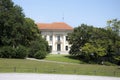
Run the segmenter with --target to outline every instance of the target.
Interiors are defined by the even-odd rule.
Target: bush
[[[19,46],[16,48],[14,48],[10,46],[3,46],[5,47],[1,47],[0,50],[0,58],[18,58],[22,59],[26,58],[27,54],[27,48],[23,46]]]
[[[2,54],[0,49],[0,58],[2,58]]]
[[[45,42],[36,41],[32,41],[30,45],[28,57],[30,57],[34,58],[35,54],[39,51],[46,51],[47,53],[47,49],[45,44],[43,43]]]
[[[113,57],[112,62],[113,63],[119,65],[120,65],[120,55],[117,55]]]
[[[27,56],[34,58],[35,53],[37,53],[40,49],[41,51],[41,47],[44,51],[44,47],[42,47],[39,41],[32,41],[30,45],[29,51],[29,55]]]
[[[103,65],[110,66],[115,66],[115,64],[108,62],[103,62]]]
[[[46,57],[47,53],[47,52],[39,50],[34,56],[36,59],[42,59]]]
[[[27,57],[27,48],[23,46],[22,47],[21,45],[17,47],[16,50],[16,54],[15,58],[23,59]]]
[[[15,51],[13,47],[9,46],[5,46],[1,48],[0,49],[0,57],[3,58],[13,58],[11,57],[15,56]]]

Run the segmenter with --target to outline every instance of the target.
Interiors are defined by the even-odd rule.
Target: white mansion
[[[71,46],[70,46],[68,42],[68,38],[67,34],[72,32],[73,30],[73,28],[65,23],[63,22],[55,22],[50,24],[42,23],[37,23],[37,25],[40,30],[43,37],[47,40],[51,50],[52,55],[53,54],[68,54],[69,51]]]

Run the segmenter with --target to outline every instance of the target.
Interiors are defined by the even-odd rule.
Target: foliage
[[[112,19],[114,20],[108,20],[107,23],[108,24],[107,29],[110,30],[114,31],[116,34],[120,35],[120,20],[116,19]]]
[[[21,45],[17,47],[16,50],[16,54],[15,58],[24,59],[27,57],[27,48],[23,46],[22,47]]]
[[[22,45],[28,45],[29,46],[31,42],[36,40],[39,39],[37,38],[41,39],[43,38],[38,38],[41,37],[41,35],[35,23],[32,19],[29,18],[25,18],[25,25],[24,29],[25,27],[24,38],[25,43]]]
[[[75,55],[79,55],[80,53],[80,47],[81,47],[87,42],[88,42],[89,37],[91,37],[91,32],[92,26],[87,27],[87,25],[82,24],[81,27],[79,27],[75,28],[73,33],[71,34],[69,34],[69,43],[72,44],[71,51],[70,49],[70,54]]]
[[[34,58],[38,51],[40,51],[44,52],[43,55],[45,53],[46,56],[48,53],[47,49],[49,49],[47,47],[49,46],[44,44],[46,44],[46,41],[32,41],[30,45],[29,51],[29,55],[27,56]],[[46,53],[47,53],[47,54],[46,55]]]
[[[34,45],[30,45],[35,41],[37,44],[37,40],[39,42],[37,47],[41,48],[42,51],[50,52],[49,51],[48,43],[42,39],[41,35],[37,27],[37,26],[32,19],[28,18],[26,18],[23,12],[21,7],[17,5],[13,5],[15,4],[11,1],[13,0],[0,0],[0,47],[4,47],[5,45],[4,51],[3,50],[2,54],[4,53],[4,56],[7,58],[8,57],[15,58],[25,58],[27,53],[25,49],[29,48],[29,49],[33,49],[29,47]],[[11,57],[12,53],[13,55],[12,51],[10,54],[10,50],[12,50],[13,48],[13,52],[17,54],[16,55]],[[16,49],[19,51],[15,52],[15,50]],[[6,54],[7,54],[9,55],[7,56]],[[5,47],[8,46],[10,47]],[[42,49],[43,46],[43,51]],[[29,50],[31,51],[33,50]],[[6,52],[8,53],[6,53],[4,52]],[[22,46],[19,46],[20,45]]]
[[[82,49],[81,53],[82,52],[81,56],[82,54],[85,58],[87,62],[90,60],[98,61],[99,57],[105,56],[106,52],[105,54],[105,49],[100,46],[96,47],[95,46],[90,44],[91,43],[86,43],[85,46],[84,46],[80,49]]]
[[[111,62],[112,63],[119,65],[120,65],[120,55],[116,54],[118,55],[113,55],[111,59],[112,59]]]
[[[49,46],[45,45],[46,41],[34,41],[30,43],[32,44],[31,45],[29,49],[31,49],[29,51],[29,55],[27,56],[34,58],[40,59],[45,58],[45,57],[48,53],[47,48]]]
[[[47,53],[47,52],[40,50],[39,51],[38,50],[34,56],[36,59],[42,59],[46,57]]]
[[[14,3],[10,0],[1,0],[0,3],[0,29],[1,27],[0,32],[0,46],[9,45],[14,46],[18,45],[23,37],[22,32],[26,30],[22,29],[25,27],[23,27],[24,21],[24,17],[25,17],[23,13],[22,12],[21,6],[20,8],[18,5],[14,5]]]
[[[34,24],[34,21],[29,18],[26,18],[27,26],[29,26],[31,31],[31,32],[29,30],[27,31],[28,32],[27,35],[29,35],[30,36],[31,35],[31,37],[28,37],[33,40],[31,42],[29,41],[29,45],[30,47],[29,47],[29,54],[28,55],[30,57],[34,58],[36,53],[41,50],[41,51],[44,51],[45,53],[49,53],[49,51],[50,50],[47,41],[46,41],[42,37],[37,27],[36,27],[36,25]],[[29,29],[29,28],[28,28]],[[26,30],[27,30],[27,29]],[[28,39],[28,38],[27,38]],[[27,42],[27,41],[26,42]],[[42,54],[41,54],[42,55]],[[46,55],[46,54],[45,55]]]
[[[103,62],[104,65],[109,66],[115,66],[115,64],[108,62]]]
[[[10,46],[3,46],[5,47],[1,47],[0,50],[0,58],[18,58],[22,59],[26,58],[27,54],[27,48],[23,46],[19,46],[16,48],[14,48]]]
[[[0,50],[0,58],[11,58],[15,56],[15,51],[12,47],[8,46],[3,46],[5,47],[1,47]]]
[[[72,46],[71,45],[71,49],[69,53],[72,55],[76,56],[76,55],[80,57],[81,59],[86,61],[88,62],[93,61],[97,63],[101,63],[100,62],[105,60],[106,61],[117,64],[118,61],[119,63],[119,60],[116,60],[115,56],[120,56],[120,43],[119,45],[120,41],[120,36],[114,31],[108,29],[100,28],[96,28],[92,26],[88,26],[88,25],[83,24],[80,26],[75,28],[73,33],[69,34],[69,42]]]
[[[38,51],[40,51],[38,50],[42,47],[40,47],[40,43],[37,41],[32,41],[30,45],[28,57],[30,57],[34,58],[35,53]]]

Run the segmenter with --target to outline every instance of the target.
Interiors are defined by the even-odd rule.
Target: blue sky
[[[115,18],[120,19],[120,0],[13,0],[14,3],[22,7],[23,11],[26,16],[31,18],[36,22],[44,23],[61,22],[65,21],[64,22],[74,27],[76,27],[82,24],[82,23],[95,26],[96,27],[105,27],[106,25],[106,21]],[[63,16],[64,16],[64,20],[63,21]]]

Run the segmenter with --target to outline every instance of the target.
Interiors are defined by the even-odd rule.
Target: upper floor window
[[[57,41],[60,41],[60,35],[57,36]]]
[[[45,41],[47,38],[46,34],[44,37]]]
[[[68,36],[66,36],[66,41],[68,41]]]
[[[54,40],[53,39],[52,35],[50,35],[50,41]]]

